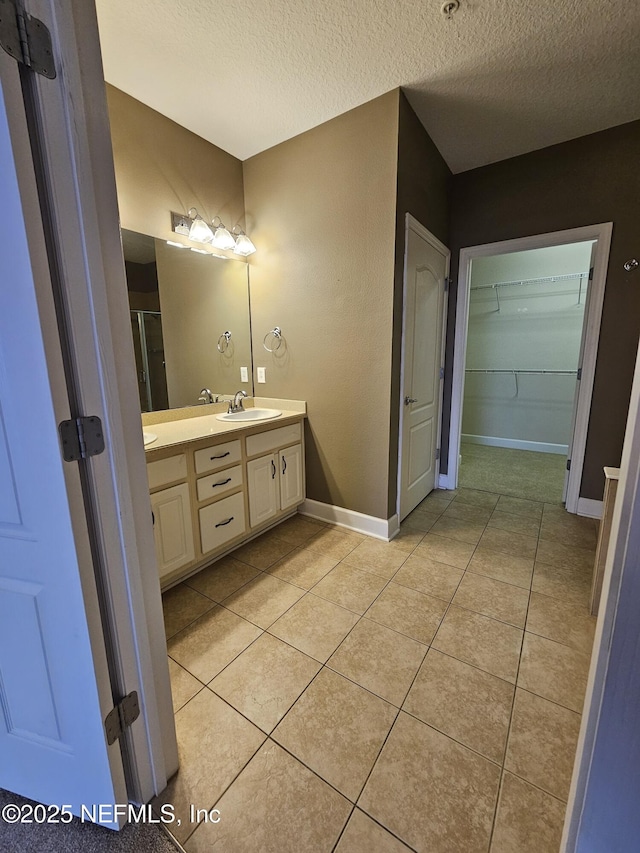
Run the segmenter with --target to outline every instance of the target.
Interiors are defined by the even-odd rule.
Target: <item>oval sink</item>
[[[216,415],[217,420],[234,422],[243,421],[257,421],[271,419],[279,417],[283,413],[279,410],[259,408],[249,408],[245,410],[233,413],[227,413]]]
[[[143,432],[143,436],[144,446],[146,446],[150,444],[156,440],[158,436],[156,434],[149,432]]]

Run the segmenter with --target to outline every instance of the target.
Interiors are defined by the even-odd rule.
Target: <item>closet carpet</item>
[[[498,493],[508,496],[550,503],[561,503],[566,469],[566,457],[561,455],[480,445],[463,442],[461,446],[462,460],[459,475],[459,486]]]

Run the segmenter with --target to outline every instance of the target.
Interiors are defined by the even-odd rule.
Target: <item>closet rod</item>
[[[465,373],[496,374],[507,374],[511,375],[515,374],[538,375],[577,375],[578,371],[576,370],[555,370],[535,369],[531,370],[527,369],[465,369]]]
[[[499,287],[514,286],[523,286],[540,283],[556,282],[578,278],[582,279],[589,276],[589,271],[576,273],[522,280],[500,282],[475,286],[470,288],[471,291],[486,289],[494,289]]]

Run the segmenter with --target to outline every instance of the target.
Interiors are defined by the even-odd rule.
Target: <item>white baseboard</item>
[[[334,524],[371,537],[389,541],[399,532],[399,521],[397,513],[388,519],[381,519],[344,508],[308,499],[298,509],[299,513],[319,520]]]
[[[450,488],[449,482],[449,478],[447,474],[439,474],[437,488],[446,490]]]
[[[461,439],[463,443],[482,445],[524,450],[562,455],[567,456],[568,452],[568,446],[566,445],[498,437],[462,434]]]
[[[583,498],[578,498],[577,515],[599,519],[602,517],[603,507],[603,501]]]

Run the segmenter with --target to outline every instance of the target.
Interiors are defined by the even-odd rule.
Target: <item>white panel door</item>
[[[280,509],[284,510],[296,506],[304,501],[303,484],[303,462],[302,445],[298,444],[279,451],[280,485]]]
[[[401,438],[400,481],[400,520],[407,516],[436,485],[437,466],[436,454],[439,431],[441,391],[442,339],[445,287],[445,279],[448,272],[449,252],[437,240],[422,229],[409,223],[407,233],[405,272]]]
[[[26,159],[29,149],[21,106],[17,65],[0,51],[0,238],[2,309],[0,313],[0,787],[45,803],[68,804],[76,814],[82,804],[127,802],[119,745],[107,746],[103,722],[109,690],[103,635],[95,623],[96,596],[84,513],[77,511],[78,471],[62,461],[52,391],[55,387],[58,406],[62,369],[59,348],[56,357],[50,345],[56,325],[51,299],[45,299],[47,276],[39,209],[33,190],[33,173]],[[29,220],[29,245],[25,217]]]
[[[195,556],[189,489],[187,482],[155,493],[151,495],[151,501],[154,524],[154,535],[159,576],[162,578],[171,572],[193,561]]]
[[[251,461],[247,463],[247,477],[249,504],[250,527],[256,527],[276,516],[279,508],[279,481],[277,469],[277,455],[271,454]]]

